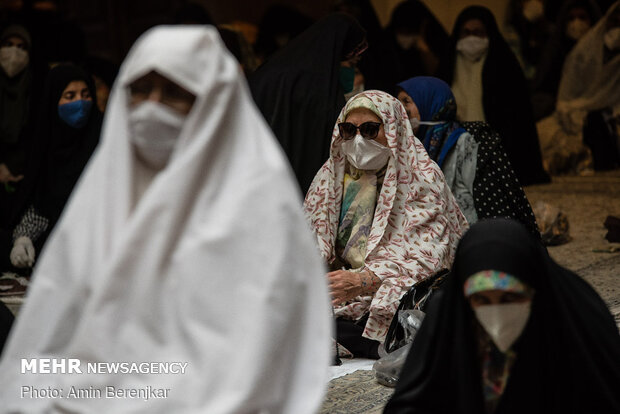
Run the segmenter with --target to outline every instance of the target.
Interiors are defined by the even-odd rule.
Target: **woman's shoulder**
[[[480,121],[471,121],[467,122],[461,122],[460,124],[478,143],[487,142],[500,142],[500,138],[498,132],[491,127],[491,125],[486,122]]]

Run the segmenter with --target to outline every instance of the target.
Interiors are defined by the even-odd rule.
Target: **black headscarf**
[[[555,99],[556,97],[562,73],[562,69],[565,58],[578,41],[567,36],[566,31],[567,26],[570,21],[570,11],[576,8],[583,8],[587,13],[590,19],[591,27],[602,17],[599,7],[594,0],[568,0],[562,6],[558,14],[555,31],[545,46],[533,83],[533,89],[536,91],[543,91],[551,93]]]
[[[32,142],[31,157],[25,176],[24,186],[20,190],[18,215],[14,218],[18,221],[29,206],[33,205],[38,212],[50,221],[46,235],[36,243],[41,245],[57,221],[72,190],[98,142],[101,128],[102,116],[97,108],[94,83],[91,77],[78,67],[70,64],[63,64],[53,68],[48,75]],[[63,91],[71,81],[84,81],[88,86],[93,102],[87,124],[79,129],[72,128],[59,118],[58,111],[58,103]]]
[[[504,219],[487,219],[474,224],[459,243],[452,272],[437,295],[431,300],[424,322],[415,339],[395,391],[384,413],[483,413],[483,392],[475,332],[475,316],[463,294],[463,284],[469,276],[479,271],[492,269],[507,272],[535,289],[529,320],[522,334],[513,347],[517,355],[496,413],[605,413],[620,412],[620,395],[617,391],[620,383],[620,337],[612,316],[598,294],[579,276],[555,263],[540,244],[534,240],[519,223]]]
[[[519,43],[520,53],[523,61],[530,65],[534,66],[538,66],[545,45],[547,41],[552,34],[554,28],[552,22],[556,19],[550,18],[550,14],[546,9],[554,6],[547,1],[542,1],[545,10],[543,15],[535,21],[529,21],[525,16],[523,12],[524,0],[512,0],[508,8],[507,22],[514,30],[519,39]]]
[[[285,151],[292,166],[304,195],[312,180],[324,162],[328,159],[332,132],[339,113],[345,103],[344,92],[339,79],[340,63],[359,46],[364,42],[365,32],[353,18],[344,14],[337,13],[328,16],[316,23],[274,55],[249,78],[249,82],[255,102],[268,122]]]
[[[463,10],[456,19],[450,39],[449,49],[439,66],[439,77],[452,86],[456,61],[456,46],[461,28],[468,20],[479,19],[485,25],[489,41],[489,48],[482,72],[483,106],[486,120],[500,135],[513,167],[521,184],[526,185],[549,182],[549,177],[542,167],[542,160],[527,82],[517,59],[502,36],[492,13],[486,7],[472,6]]]
[[[392,13],[390,22],[386,30],[393,35],[398,31],[405,29],[411,32],[423,35],[430,49],[435,55],[440,56],[444,54],[448,43],[448,35],[442,25],[424,3],[419,0],[408,0],[399,4]]]
[[[361,57],[358,67],[364,78],[364,86],[366,90],[375,89],[389,91],[393,86],[393,81],[399,79],[401,71],[395,42],[382,27],[376,14],[374,7],[369,0],[338,0],[334,7],[334,11],[342,12],[350,15],[356,19],[366,32],[368,47]]]
[[[311,26],[314,21],[308,16],[301,12],[295,7],[283,4],[275,4],[267,8],[258,26],[258,33],[256,41],[254,45],[254,50],[261,60],[267,60],[277,51],[292,39],[299,35]]]
[[[23,172],[23,150],[22,143],[24,130],[27,125],[30,111],[30,96],[32,85],[33,72],[30,64],[10,79],[4,70],[0,69],[0,163],[6,164],[13,175],[17,176]],[[29,57],[31,53],[31,44],[29,34],[21,25],[11,25],[2,32],[0,41],[12,36],[17,36],[23,39],[26,45]]]

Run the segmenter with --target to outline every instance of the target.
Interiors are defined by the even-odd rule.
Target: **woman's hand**
[[[329,287],[332,298],[332,305],[337,306],[345,302],[358,296],[362,293],[361,273],[352,272],[344,270],[338,270],[327,273]]]

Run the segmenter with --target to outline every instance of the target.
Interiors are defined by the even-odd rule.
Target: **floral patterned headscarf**
[[[371,271],[383,281],[375,296],[358,297],[335,310],[336,315],[356,320],[370,313],[363,335],[368,338],[383,341],[402,295],[416,282],[429,277],[441,269],[450,267],[457,243],[467,224],[439,168],[429,157],[423,146],[414,136],[404,108],[400,102],[389,94],[379,91],[366,91],[361,93],[372,101],[381,114],[388,146],[392,152],[378,199],[366,250],[365,269]],[[306,215],[316,235],[320,251],[327,264],[336,260],[335,248],[339,217],[342,204],[346,157],[342,149],[343,140],[339,135],[337,124],[345,121],[349,109],[346,105],[341,112],[333,131],[330,157],[315,177],[305,200],[304,206]]]

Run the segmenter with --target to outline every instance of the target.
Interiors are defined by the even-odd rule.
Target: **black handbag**
[[[390,353],[398,349],[406,344],[406,338],[405,331],[398,319],[399,312],[402,310],[410,310],[417,309],[425,311],[428,300],[435,290],[439,288],[449,271],[448,269],[442,269],[434,275],[415,284],[408,291],[401,299],[397,310],[392,320],[385,339],[384,345],[386,352]]]

